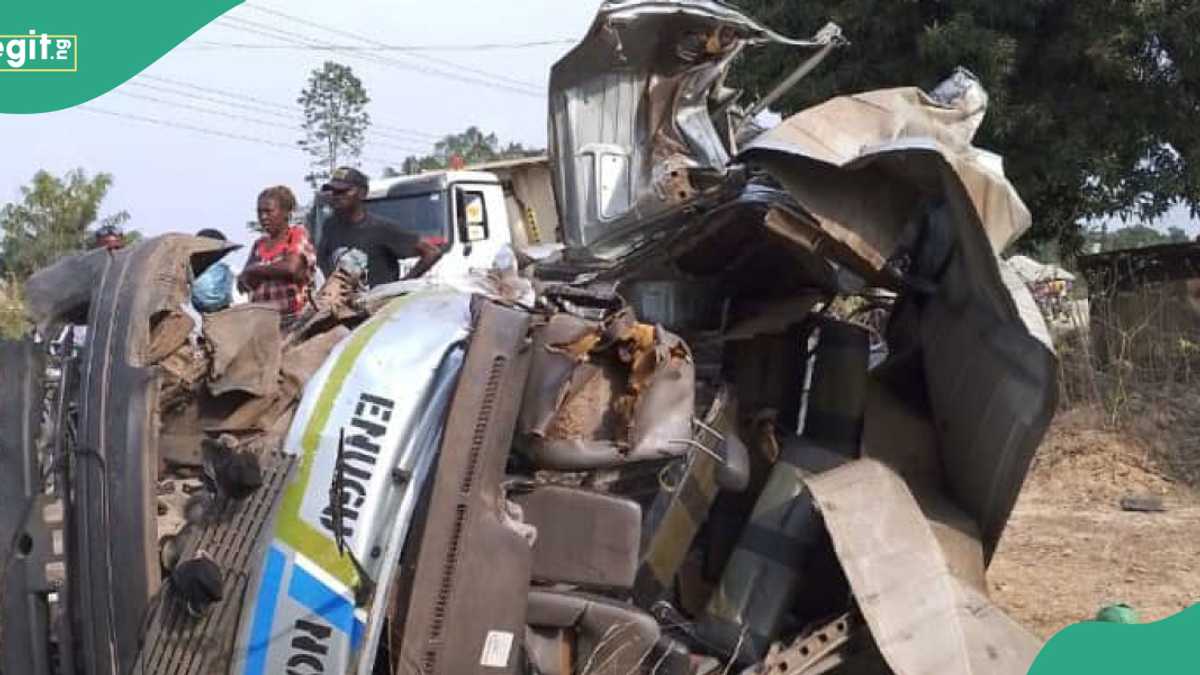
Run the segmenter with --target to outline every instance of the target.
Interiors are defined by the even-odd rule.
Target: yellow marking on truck
[[[352,335],[335,362],[323,387],[301,438],[301,458],[296,477],[284,492],[278,523],[275,530],[277,538],[312,561],[328,574],[350,587],[357,581],[358,575],[348,556],[341,555],[331,534],[303,520],[300,516],[301,505],[310,481],[313,462],[317,452],[322,432],[329,420],[333,407],[352,368],[368,342],[399,309],[410,300],[411,296],[396,299]]]

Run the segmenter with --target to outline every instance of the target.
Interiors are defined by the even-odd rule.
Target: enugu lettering
[[[380,440],[386,435],[395,405],[393,400],[364,392],[360,395],[345,434],[343,453],[343,489],[339,496],[342,508],[341,536],[348,539],[353,536],[355,524],[359,515],[359,511],[367,498],[367,488],[381,449]],[[332,505],[325,507],[321,514],[321,523],[328,531],[333,532]]]

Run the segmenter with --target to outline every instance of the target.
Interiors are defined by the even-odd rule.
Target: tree
[[[470,126],[463,133],[444,136],[442,140],[436,142],[432,154],[422,157],[408,156],[401,167],[402,173],[408,175],[417,174],[423,171],[443,169],[450,167],[453,158],[459,157],[465,166],[504,159],[525,157],[539,155],[544,151],[527,149],[518,143],[510,143],[502,147],[495,133],[484,133],[475,126]],[[384,173],[395,170],[388,166]]]
[[[788,114],[836,94],[913,84],[929,89],[960,64],[975,72],[991,95],[989,112],[975,143],[1004,154],[1007,173],[1031,209],[1035,223],[1024,245],[1057,239],[1064,251],[1076,251],[1083,242],[1081,220],[1109,216],[1156,218],[1178,201],[1190,205],[1194,216],[1200,203],[1200,133],[1195,122],[1200,106],[1200,51],[1193,46],[1200,23],[1200,3],[1018,0],[1003,3],[990,0],[879,2],[872,0],[821,0],[799,3],[788,0],[734,0],[750,15],[786,34],[808,35],[829,20],[837,22],[851,41],[778,103]],[[733,75],[738,84],[760,94],[799,62],[795,51],[782,48],[769,48],[750,54]]]
[[[76,169],[59,178],[45,171],[37,171],[29,185],[21,188],[21,201],[4,205],[0,212],[0,230],[3,234],[2,245],[5,274],[22,281],[36,270],[49,264],[61,256],[89,248],[92,235],[88,230],[94,223],[99,227],[120,225],[129,219],[128,212],[122,211],[97,219],[100,205],[112,184],[112,176],[104,172],[89,178],[83,169]]]
[[[370,100],[361,81],[348,66],[328,61],[321,68],[314,70],[297,100],[303,108],[304,120],[302,127],[305,135],[298,143],[311,157],[312,170],[305,178],[315,190],[328,178],[336,167],[349,163],[360,155],[370,119],[365,107]]]

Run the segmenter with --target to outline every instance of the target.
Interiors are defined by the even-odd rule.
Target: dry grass
[[[1120,311],[1096,312],[1086,321],[1075,314],[1067,325],[1059,325],[1055,336],[1060,362],[1060,410],[1096,410],[1098,428],[1126,434],[1145,447],[1146,461],[1173,479],[1200,488],[1200,312],[1186,304],[1170,286],[1149,287],[1121,298]]]

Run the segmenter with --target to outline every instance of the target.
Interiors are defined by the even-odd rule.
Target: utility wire
[[[206,114],[215,115],[249,123],[276,128],[280,127],[279,123],[271,121],[265,121],[261,119],[239,114],[218,111],[186,103],[178,102],[138,93],[118,90],[112,92],[118,95],[190,110]]]
[[[518,81],[505,82],[500,78],[490,74],[480,77],[455,73],[419,64],[406,62],[390,57],[367,52],[356,52],[352,57],[438,77],[510,92],[532,97],[542,96],[531,84]],[[327,46],[321,43],[313,42],[311,36],[253,21],[234,17],[223,16],[217,19],[217,24],[237,30],[293,44],[305,46]]]
[[[230,106],[253,109],[252,104],[267,110],[278,111],[285,111],[289,117],[295,114],[295,108],[274,102],[268,101],[240,92],[233,91],[150,75],[143,74],[125,84],[138,84],[142,86],[151,86],[139,82],[144,79],[174,87],[214,94],[231,99]],[[416,138],[423,138],[432,141],[441,140],[443,136],[436,134],[372,121],[371,129],[410,135]]]
[[[272,116],[290,121],[296,118],[295,112],[289,113],[271,109],[261,105],[230,100],[214,97],[210,97],[179,89],[141,82],[138,78],[127,82],[114,92],[121,94],[124,87],[129,86],[156,92],[169,94],[237,109],[248,110],[263,115]]]
[[[401,61],[395,58],[367,52],[356,52],[350,57],[358,59],[451,80],[531,96],[539,96],[532,88],[525,84],[511,84],[488,78],[484,78],[451,72],[423,65]],[[322,43],[314,41],[313,36],[238,17],[224,16],[216,20],[217,25],[301,46],[314,47],[326,46]]]
[[[171,120],[149,117],[132,113],[122,112],[99,108],[91,104],[76,106],[79,110],[171,128],[191,131],[203,134],[232,140],[236,140],[280,148],[284,148],[303,153],[302,149],[297,145],[213,129],[208,127],[196,126]],[[360,159],[384,165],[397,165],[396,160],[387,160],[370,156],[359,156]]]
[[[278,10],[255,4],[246,3],[245,7],[251,10],[287,20],[303,25],[315,28],[333,34],[364,42],[374,47],[385,47],[385,43],[347,30],[334,28]],[[436,57],[412,53],[411,57],[476,74],[485,77],[509,82],[518,85],[538,89],[539,85],[528,81],[520,80],[478,69]]]
[[[551,46],[575,45],[579,40],[564,39],[510,43],[487,43],[468,45],[407,45],[381,44],[373,46],[331,44],[327,45],[266,45],[258,43],[221,42],[217,41],[197,41],[184,46],[199,48],[226,49],[268,49],[354,52],[355,51],[395,51],[404,52],[445,51],[449,52],[464,51],[470,52],[529,48]]]
[[[279,123],[266,121],[248,116],[214,110],[179,102],[162,99],[152,96],[117,90],[113,93],[124,96],[175,107],[192,110],[200,113],[219,116],[268,127],[279,128]],[[388,140],[380,140],[376,139],[369,144],[375,146],[382,146],[410,153],[421,154],[428,152],[428,148],[422,148],[414,146],[395,143]],[[298,131],[301,125],[298,120],[294,120]]]
[[[252,104],[247,104],[210,97],[166,87],[143,83],[134,80],[125,84],[135,87],[196,100],[234,109],[244,109],[258,115],[267,115],[290,122],[299,130],[302,126],[302,116],[295,111],[288,113],[269,109]],[[432,144],[432,140],[407,132],[394,132],[376,129],[373,122],[368,132],[381,138],[404,143]],[[190,107],[190,105],[174,101],[157,99],[142,93],[141,98],[169,105],[176,105],[182,107]],[[265,122],[259,118],[239,117],[255,123],[278,127],[279,122]],[[133,92],[118,89],[113,92],[120,95],[135,96]],[[408,146],[409,151],[424,152],[415,150]],[[215,114],[229,114],[211,111]],[[200,112],[211,112],[205,109]]]
[[[148,117],[132,113],[120,112],[96,107],[90,104],[86,104],[77,107],[84,111],[133,120],[168,127],[188,130],[204,134],[266,145],[300,151],[299,147],[291,144],[269,140],[259,137],[254,137],[216,130],[209,128],[189,125],[175,121]]]

